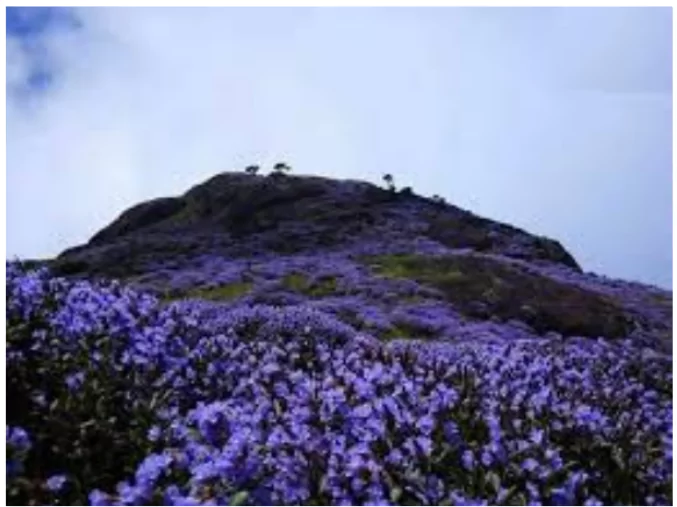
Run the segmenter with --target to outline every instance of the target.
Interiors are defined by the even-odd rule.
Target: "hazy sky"
[[[21,9],[7,12],[7,256],[46,257],[83,242],[132,204],[153,197],[179,194],[215,173],[259,162],[265,168],[283,159],[297,172],[380,182],[382,173],[392,173],[398,186],[411,186],[422,195],[440,194],[462,208],[560,240],[588,271],[672,287],[672,25],[670,8],[405,8],[255,8]]]

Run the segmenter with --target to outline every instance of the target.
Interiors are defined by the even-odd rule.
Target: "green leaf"
[[[249,493],[246,491],[241,491],[237,493],[232,497],[229,505],[232,506],[238,506],[245,505],[245,503],[248,498]]]
[[[524,493],[520,493],[514,496],[513,496],[511,500],[510,505],[517,505],[526,506],[527,504],[527,499],[525,494]]]
[[[327,485],[328,480],[326,474],[324,474],[320,479],[319,483],[319,487],[320,491],[322,491],[326,490],[328,486]]]
[[[80,424],[80,427],[81,431],[93,426],[94,426],[97,424],[97,420],[93,419],[88,420]]]
[[[614,462],[621,470],[625,470],[625,463],[623,459],[622,452],[620,449],[616,448],[612,450],[612,458]]]
[[[395,504],[399,502],[399,501],[402,496],[403,492],[402,488],[398,487],[394,487],[391,491],[390,494],[390,498],[391,502],[395,503]]]
[[[499,476],[495,472],[491,471],[485,475],[485,483],[491,485],[494,493],[498,493],[500,491],[501,481]]]

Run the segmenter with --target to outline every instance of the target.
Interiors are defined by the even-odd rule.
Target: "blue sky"
[[[426,195],[438,194],[471,211],[560,240],[589,272],[672,287],[672,17],[671,8],[405,8],[318,9],[264,8],[175,9],[171,8],[23,9],[7,11],[7,256],[48,257],[87,239],[129,206],[144,199],[180,193],[217,172],[285,160],[298,172],[379,182],[383,173],[393,173],[396,183]]]

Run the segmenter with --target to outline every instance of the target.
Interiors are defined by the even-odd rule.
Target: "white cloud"
[[[52,30],[42,36],[55,72],[54,85],[29,100],[8,94],[8,253],[31,257],[52,255],[89,237],[129,205],[146,198],[179,193],[219,171],[238,169],[256,161],[267,166],[283,159],[299,172],[379,181],[384,171],[394,173],[397,182],[427,195],[440,193],[462,206],[561,239],[590,270],[670,285],[671,177],[671,97],[664,67],[670,65],[670,10],[644,11],[641,15],[552,9],[488,10],[452,9],[134,9],[79,9],[80,31]],[[35,64],[30,53],[8,38],[8,84],[21,82]],[[575,27],[586,29],[582,39]]]

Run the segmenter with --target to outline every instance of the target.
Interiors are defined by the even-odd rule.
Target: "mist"
[[[270,169],[277,160],[291,164],[294,173],[380,181],[384,172],[393,174],[397,186],[410,186],[421,195],[441,194],[450,202],[479,214],[559,240],[587,271],[672,288],[672,16],[670,8],[216,8],[52,9],[38,17],[40,9],[22,8],[7,15],[7,257],[47,258],[86,240],[134,203],[155,197],[177,194],[221,171],[240,170],[253,162]]]

